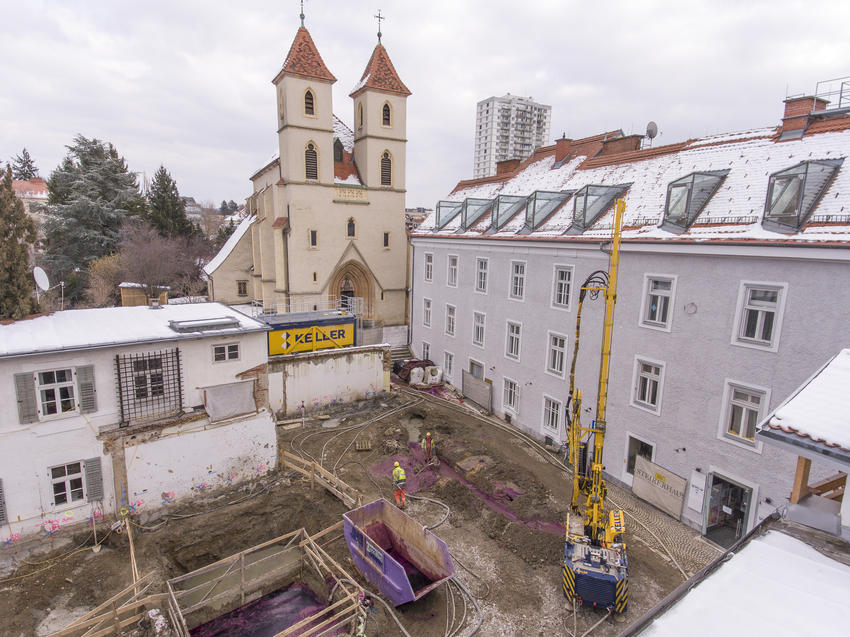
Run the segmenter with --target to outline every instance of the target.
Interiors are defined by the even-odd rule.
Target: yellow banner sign
[[[354,344],[354,323],[342,324],[286,328],[269,332],[268,336],[269,348],[269,355],[275,355],[314,351],[323,349],[347,347]]]

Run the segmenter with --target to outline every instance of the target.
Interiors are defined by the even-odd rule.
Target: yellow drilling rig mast
[[[580,290],[577,312],[574,348],[570,374],[570,391],[567,410],[568,463],[572,470],[572,496],[570,512],[567,517],[563,573],[563,592],[574,606],[585,604],[604,608],[620,614],[626,610],[628,597],[628,561],[623,537],[625,530],[623,512],[618,510],[606,511],[605,503],[607,490],[603,476],[603,450],[606,427],[607,396],[619,262],[621,226],[625,208],[625,200],[617,199],[615,206],[613,236],[607,271],[595,271],[584,282]],[[597,396],[596,416],[589,426],[580,424],[582,392],[575,387],[575,371],[579,347],[582,305],[586,297],[597,298],[600,294],[604,296],[605,306]]]

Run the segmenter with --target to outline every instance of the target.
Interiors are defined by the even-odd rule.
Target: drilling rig
[[[607,488],[602,476],[609,372],[619,259],[621,226],[625,207],[624,200],[618,199],[615,205],[614,226],[607,271],[594,271],[581,286],[577,310],[574,348],[570,374],[569,398],[566,407],[568,463],[572,471],[572,491],[571,506],[565,523],[566,533],[563,568],[563,592],[575,611],[580,604],[599,607],[618,614],[626,611],[628,598],[628,561],[624,539],[625,527],[623,510],[605,511]],[[596,411],[596,416],[589,426],[581,424],[582,395],[575,385],[575,372],[579,346],[582,304],[588,295],[593,300],[602,294],[605,303]]]

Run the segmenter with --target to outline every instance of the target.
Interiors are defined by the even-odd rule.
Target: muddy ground
[[[390,472],[394,459],[407,469],[409,493],[442,501],[452,509],[446,521],[433,531],[450,545],[459,579],[476,598],[484,616],[479,636],[565,634],[563,626],[569,614],[561,591],[562,521],[568,506],[568,485],[564,474],[506,432],[437,405],[395,391],[382,399],[328,409],[329,419],[310,421],[306,429],[279,429],[280,448],[318,461],[363,493],[365,502],[381,496],[392,499]],[[153,570],[161,582],[298,528],[316,532],[339,521],[345,505],[321,489],[313,490],[295,474],[282,471],[264,480],[202,500],[196,500],[155,512],[142,512],[134,539],[141,574]],[[97,555],[86,548],[58,562],[44,561],[51,556],[17,556],[18,570],[0,577],[0,617],[4,617],[3,635],[29,637],[59,629],[131,583],[127,534],[112,533]],[[622,617],[607,619],[593,635],[615,636],[678,585],[684,579],[651,535],[629,528],[630,589],[629,611]],[[441,587],[419,601],[395,609],[409,633],[418,637],[444,637],[454,604],[457,623],[465,612],[463,598]],[[410,499],[407,512],[425,525],[437,524],[444,516],[444,509],[430,502]],[[367,624],[368,636],[401,634],[380,605]],[[434,435],[440,468],[425,468],[417,442],[427,430]],[[325,546],[331,555],[368,587],[350,563],[345,542],[338,540]],[[578,614],[579,635],[602,616],[585,608]],[[54,554],[63,555],[91,538],[82,530]],[[480,616],[469,606],[464,636]],[[371,448],[358,452],[356,443],[366,441]],[[162,514],[194,516],[185,518],[170,517],[165,525]],[[386,418],[374,418],[407,405]],[[346,429],[372,420],[366,427]],[[108,532],[106,523],[98,535]],[[227,504],[251,496],[238,504]]]

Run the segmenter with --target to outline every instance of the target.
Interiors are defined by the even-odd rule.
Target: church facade
[[[406,98],[411,94],[398,75],[380,38],[360,80],[351,92],[354,128],[353,132],[333,114],[332,86],[337,80],[324,63],[307,29],[301,24],[281,70],[272,81],[276,92],[279,153],[251,177],[253,192],[247,203],[249,214],[217,256],[206,266],[211,300],[227,303],[261,302],[266,311],[289,312],[350,305],[376,325],[400,325],[406,322],[407,288],[407,238],[405,224],[405,196]]]

